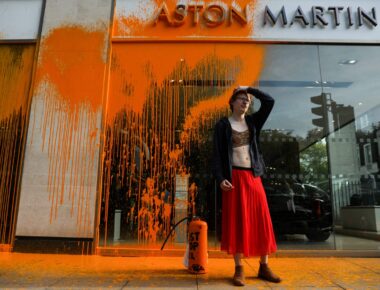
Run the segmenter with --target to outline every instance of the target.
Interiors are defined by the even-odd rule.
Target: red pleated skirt
[[[232,185],[235,187],[230,191],[223,192],[222,201],[222,231],[221,250],[226,251],[230,254],[235,254],[240,253],[247,257],[256,256],[261,256],[273,253],[277,248],[271,219],[265,192],[260,177],[255,177],[250,169],[232,169]]]

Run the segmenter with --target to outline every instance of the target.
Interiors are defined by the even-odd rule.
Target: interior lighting
[[[337,63],[340,65],[353,65],[357,63],[357,60],[353,59],[349,59],[347,60],[343,60]]]

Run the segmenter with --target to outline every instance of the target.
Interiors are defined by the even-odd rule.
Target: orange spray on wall
[[[92,230],[90,213],[90,197],[91,185],[95,185],[96,181],[91,180],[97,165],[95,161],[98,148],[99,124],[99,119],[102,103],[103,82],[105,66],[103,54],[105,43],[105,38],[107,31],[92,29],[79,26],[68,26],[54,29],[42,39],[36,78],[37,82],[35,96],[43,100],[42,129],[42,149],[47,148],[49,159],[48,192],[51,205],[50,222],[57,218],[59,206],[65,203],[71,204],[71,215],[77,219],[78,231],[83,233]]]

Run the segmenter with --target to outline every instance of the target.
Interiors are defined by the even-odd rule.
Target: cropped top
[[[232,147],[234,148],[239,147],[250,144],[250,132],[248,129],[244,131],[240,132],[233,129],[232,130]]]

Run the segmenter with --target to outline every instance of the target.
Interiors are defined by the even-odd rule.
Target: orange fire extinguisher
[[[163,244],[161,248],[162,251],[167,241],[171,234],[178,225],[182,222],[186,220],[191,220],[188,226],[188,244],[185,255],[187,255],[188,261],[187,265],[189,272],[196,274],[202,274],[207,273],[208,269],[208,263],[207,240],[207,222],[203,221],[198,217],[186,217],[178,222],[171,230]]]
[[[188,231],[189,254],[189,258],[188,269],[191,273],[198,274],[202,274],[207,273],[208,269],[208,264],[207,241],[207,223],[201,220],[197,217],[194,217],[190,223]]]

